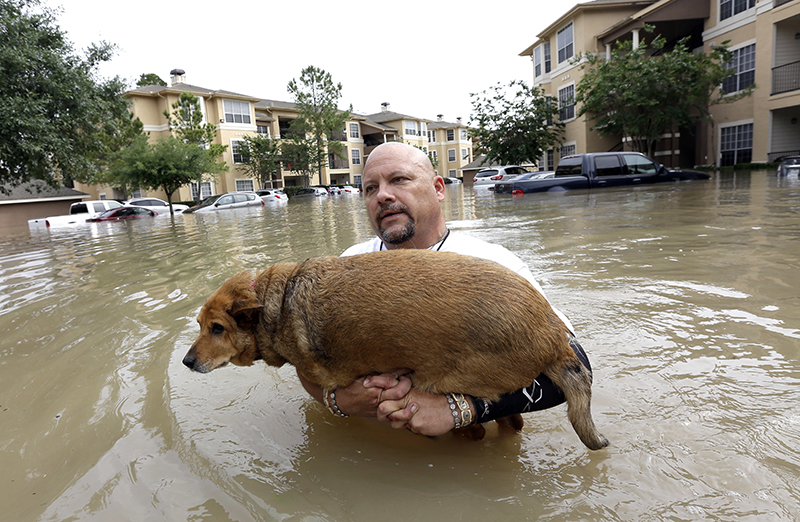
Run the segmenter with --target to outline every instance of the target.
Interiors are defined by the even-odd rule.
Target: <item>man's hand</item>
[[[396,401],[402,399],[411,388],[411,380],[403,376],[411,371],[406,369],[400,369],[390,373],[373,375],[360,378],[345,387],[336,388],[336,404],[341,412],[347,415],[367,417],[377,417],[377,407],[381,401],[390,400]],[[322,402],[322,388],[308,380],[298,371],[298,376],[304,388],[317,400]]]
[[[384,421],[389,421],[394,428],[406,428],[415,433],[430,436],[437,436],[446,433],[454,428],[455,422],[449,404],[445,395],[421,391],[413,387],[406,396],[399,400],[383,400],[378,407],[378,419]],[[401,380],[407,378],[401,376]]]

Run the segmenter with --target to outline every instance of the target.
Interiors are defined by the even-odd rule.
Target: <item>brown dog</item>
[[[591,375],[568,345],[568,330],[544,298],[525,278],[494,262],[458,254],[420,250],[399,250],[354,256],[312,258],[302,263],[281,262],[257,274],[242,272],[230,278],[206,302],[197,318],[202,331],[182,362],[193,370],[204,373],[230,363],[245,366],[260,358],[278,368],[288,361],[311,381],[327,389],[346,386],[360,376],[411,368],[414,387],[437,393],[462,393],[495,401],[501,394],[529,386],[537,375],[544,373],[565,393],[569,419],[580,438],[590,450],[605,447],[609,442],[596,429],[590,414]]]

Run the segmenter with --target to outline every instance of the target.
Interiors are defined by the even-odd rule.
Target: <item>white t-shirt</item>
[[[524,277],[547,299],[546,295],[540,285],[534,278],[528,267],[520,258],[504,247],[456,232],[450,232],[444,240],[432,246],[429,250],[457,253],[494,261],[506,267]],[[365,242],[351,246],[343,252],[340,256],[348,256],[380,251],[384,248],[381,238],[376,237]],[[550,303],[553,310],[574,335],[574,328],[566,316]]]

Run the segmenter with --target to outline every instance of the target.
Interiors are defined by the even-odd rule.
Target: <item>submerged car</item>
[[[777,170],[777,176],[789,176],[800,177],[800,156],[790,156],[782,159],[782,160]]]
[[[710,174],[689,169],[669,169],[640,153],[634,152],[608,152],[570,155],[561,158],[553,176],[540,179],[531,179],[497,184],[494,193],[518,195],[541,192],[561,192],[569,190],[594,189],[694,180],[709,180]]]
[[[124,206],[114,209],[108,210],[96,216],[85,220],[88,222],[116,221],[140,218],[145,217],[154,217],[159,214],[151,210],[145,208],[129,206]]]
[[[231,192],[206,198],[199,206],[191,207],[183,212],[184,214],[189,213],[208,213],[223,210],[260,206],[263,207],[264,203],[260,196],[254,192]]]
[[[158,214],[169,214],[170,212],[169,204],[165,201],[157,198],[147,197],[143,197],[141,198],[135,198],[124,202],[125,205],[146,208],[155,212]],[[173,204],[172,206],[174,213],[181,213],[190,207],[186,205],[180,204]]]
[[[473,186],[493,186],[495,183],[512,179],[522,174],[528,173],[528,170],[520,166],[514,165],[510,165],[506,166],[501,166],[484,169],[478,172],[473,179]]]
[[[280,189],[263,189],[255,191],[265,203],[269,203],[288,200],[288,195]]]
[[[296,199],[314,198],[328,196],[328,192],[325,188],[315,187],[306,187],[297,191],[291,198],[293,199],[298,198]]]

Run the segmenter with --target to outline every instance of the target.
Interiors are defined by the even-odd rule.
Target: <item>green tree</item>
[[[163,86],[167,86],[167,83],[156,74],[154,73],[142,73],[140,78],[137,82],[137,87],[142,87],[152,85]]]
[[[245,136],[243,140],[238,143],[238,151],[242,157],[242,163],[246,171],[259,182],[259,187],[263,187],[274,179],[277,179],[277,173],[281,166],[281,154],[279,142],[265,135],[258,135],[254,136]]]
[[[182,92],[178,100],[172,106],[173,112],[165,110],[164,114],[168,121],[169,127],[175,137],[184,142],[196,145],[209,157],[210,161],[205,163],[210,167],[207,173],[212,176],[227,171],[227,164],[221,161],[222,156],[228,146],[215,142],[217,134],[216,127],[209,123],[204,123],[202,111],[197,96],[189,92]]]
[[[322,172],[328,162],[328,154],[333,153],[344,159],[344,145],[334,137],[341,134],[353,108],[343,111],[338,110],[338,101],[341,97],[342,83],[334,83],[330,73],[310,65],[301,71],[300,79],[291,79],[287,87],[289,93],[293,95],[298,112],[298,116],[291,124],[292,137],[290,138],[293,143],[291,149],[295,155],[304,158],[302,163],[307,163],[307,170],[299,170],[305,177],[310,178],[310,173],[317,172],[322,184]],[[294,164],[299,166],[300,162],[294,161]]]
[[[110,131],[106,122],[121,119],[128,110],[128,103],[121,95],[125,90],[125,83],[120,78],[100,79],[97,74],[98,65],[110,60],[115,50],[114,46],[106,42],[91,45],[82,56],[75,52],[72,44],[57,24],[55,11],[41,5],[40,0],[0,0],[0,120],[0,191],[3,185],[15,186],[33,179],[41,179],[52,185],[88,180],[99,173],[102,166],[97,160],[107,143],[103,136]]]
[[[725,42],[713,48],[709,54],[691,52],[688,38],[683,39],[671,50],[665,50],[666,39],[658,35],[649,45],[644,43],[634,50],[631,42],[619,42],[612,51],[610,60],[592,54],[577,56],[576,60],[585,59],[586,72],[576,87],[575,101],[580,105],[578,116],[587,115],[601,136],[610,135],[629,139],[635,150],[652,156],[657,142],[664,134],[700,120],[714,123],[709,109],[713,104],[732,102],[750,94],[754,86],[728,97],[719,88],[732,71],[727,65],[733,57]],[[649,33],[653,26],[644,26]]]
[[[471,93],[473,111],[470,118],[470,134],[478,140],[476,152],[487,155],[487,163],[520,164],[537,161],[549,148],[559,144],[563,130],[564,124],[553,119],[559,111],[551,97],[546,96],[543,90],[530,86],[524,81],[514,80],[506,86],[499,84],[480,93]]]
[[[172,213],[172,194],[181,187],[191,182],[201,182],[206,174],[217,171],[220,164],[197,144],[188,142],[173,136],[168,136],[153,143],[149,142],[146,135],[141,135],[128,147],[120,151],[116,156],[109,169],[109,176],[119,184],[131,188],[162,189],[165,193]]]

